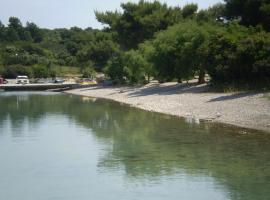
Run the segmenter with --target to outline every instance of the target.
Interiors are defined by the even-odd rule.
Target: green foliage
[[[105,73],[112,79],[119,83],[123,83],[125,82],[133,84],[142,83],[146,83],[146,77],[150,77],[150,75],[152,71],[150,69],[151,65],[146,59],[140,51],[131,50],[129,51],[124,53],[120,53],[120,54],[114,57],[109,61],[107,66],[105,70]]]
[[[186,18],[194,16],[198,9],[198,5],[197,4],[193,4],[193,3],[191,4],[187,4],[187,5],[183,7],[182,11],[182,15],[185,19]]]
[[[95,11],[95,15],[98,21],[104,25],[109,25],[110,27],[114,27],[118,25],[116,24],[115,23],[119,21],[121,17],[121,13],[120,13],[117,11],[113,12],[107,11],[105,13],[101,12]]]
[[[53,63],[53,66],[73,66],[78,68],[88,62],[94,63],[94,68],[101,71],[109,59],[118,52],[120,47],[114,40],[113,33],[93,29],[89,28],[84,30],[76,27],[69,29],[54,29],[56,30],[41,29],[34,23],[27,22],[25,28],[17,17],[11,17],[7,28],[0,22],[0,40],[1,44],[0,49],[0,56],[2,59],[2,63],[7,67],[15,65],[28,66],[35,71],[34,76],[41,76],[45,77],[49,75],[44,68],[39,66],[47,66],[48,63]],[[53,70],[58,72],[58,69]]]
[[[82,72],[82,77],[85,78],[92,78],[93,79],[94,78],[96,73],[93,67],[87,67],[83,69]]]
[[[5,27],[1,22],[0,27],[0,41],[7,41],[11,42],[18,41],[32,41],[32,37],[30,32],[25,28],[23,26],[21,22],[18,18],[14,17],[10,17],[8,27]]]
[[[118,35],[118,39],[121,45],[128,49],[137,47],[139,43],[152,38],[155,32],[166,29],[169,26],[175,23],[180,20],[182,16],[180,8],[169,8],[166,4],[162,4],[158,1],[151,2],[140,0],[139,3],[133,3],[129,2],[120,4],[123,10],[123,13],[115,12],[108,12],[102,13],[96,12],[96,16],[99,21],[104,24],[108,25],[111,31],[115,31]]]
[[[0,62],[0,75],[2,75],[3,74],[5,70],[3,66],[2,66]]]
[[[85,63],[84,63],[81,69],[82,77],[85,78],[91,78],[93,79],[95,77],[96,73],[96,71],[95,71],[93,62],[89,61]]]
[[[158,1],[147,1],[141,0],[137,3],[130,2],[121,4],[122,11],[95,12],[97,20],[104,25],[104,30],[96,30],[91,28],[83,29],[76,27],[68,29],[40,29],[36,24],[27,22],[25,27],[17,17],[10,17],[8,26],[4,26],[0,21],[0,66],[4,66],[2,73],[14,78],[17,74],[24,74],[37,77],[46,77],[72,73],[78,74],[82,73],[84,77],[92,77],[95,71],[104,71],[108,77],[120,83],[140,83],[149,82],[152,77],[162,82],[178,79],[178,81],[193,79],[195,75],[199,75],[199,82],[203,84],[205,72],[210,74],[212,84],[231,86],[256,86],[265,88],[269,87],[270,40],[268,31],[270,30],[270,3],[266,0],[257,1],[253,0],[226,0],[225,4],[219,3],[207,9],[198,11],[198,6],[194,4],[188,4],[182,8],[176,7],[170,7]]]
[[[269,52],[270,46],[270,34],[263,32],[253,32],[253,30],[243,29],[244,28],[239,26],[235,26],[230,29],[230,32],[219,34],[213,35],[210,41],[209,51],[212,53],[211,58],[213,61],[212,65],[208,65],[208,70],[213,82],[218,84],[239,86],[267,88],[270,84],[270,64],[269,66],[270,56]]]
[[[105,74],[110,78],[116,82],[119,83],[124,83],[125,81],[126,76],[128,75],[127,70],[124,65],[124,57],[122,53],[121,53],[118,55],[113,57],[108,61],[107,65],[104,69]]]
[[[127,75],[127,79],[128,79],[130,83],[141,83],[145,82],[145,77],[146,73],[145,68],[146,70],[147,63],[146,61],[141,54],[137,51],[132,50],[127,52],[124,55],[124,61],[123,59],[124,68],[126,71]]]
[[[25,30],[29,32],[31,37],[32,38],[34,42],[39,43],[43,40],[43,33],[41,29],[35,24],[33,23],[27,22]]]
[[[81,69],[77,67],[67,66],[61,66],[53,64],[51,64],[51,69],[52,77],[56,76],[63,77],[80,77],[81,75]]]
[[[145,75],[147,79],[147,82],[150,82],[150,78],[152,77],[156,77],[157,71],[156,71],[154,66],[153,61],[152,59],[155,52],[155,50],[152,44],[152,42],[148,41],[147,41],[142,44],[140,44],[138,51],[142,57],[143,58]]]
[[[217,19],[220,17],[223,17],[225,15],[225,11],[226,9],[225,4],[221,3],[218,3],[216,4],[211,7],[207,9],[207,11],[212,18]]]
[[[5,40],[12,42],[17,41],[20,39],[18,33],[15,29],[11,28],[10,28],[6,30],[3,35],[4,35]]]
[[[56,75],[54,70],[52,69],[51,64],[45,65],[39,64],[32,67],[34,77],[37,78],[42,78],[55,77]]]
[[[196,16],[196,20],[199,22],[203,22],[212,23],[219,21],[223,21],[222,20],[225,15],[225,5],[221,3],[218,3],[209,8],[204,10],[200,10],[197,14]]]
[[[47,63],[48,61],[48,56],[43,49],[40,48],[34,45],[27,44],[21,43],[23,44],[17,44],[16,46],[12,45],[10,46],[6,46],[3,50],[2,56],[3,60],[3,64],[7,66],[20,64],[25,66],[29,66],[40,63]]]
[[[183,79],[188,80],[193,77],[195,73],[198,69],[201,61],[198,50],[202,46],[206,39],[206,34],[203,27],[192,21],[187,21],[189,22],[179,24],[169,28],[169,29],[158,34],[153,42],[154,52],[152,59],[157,72],[157,78],[161,81],[167,81],[172,80],[176,78],[180,83]]]
[[[9,78],[15,78],[19,75],[26,75],[31,78],[32,76],[33,78],[33,72],[31,67],[27,67],[19,65],[11,65],[13,66],[9,66],[4,68],[4,72],[3,73],[4,77]]]
[[[89,41],[89,43],[79,51],[78,50],[77,57],[79,62],[82,63],[86,62],[90,60],[90,61],[94,62],[97,69],[100,70],[105,66],[108,60],[113,56],[119,52],[119,45],[113,41],[112,35],[108,33],[97,32],[92,35],[93,39],[93,40]]]
[[[243,25],[249,26],[250,25],[254,26],[258,25],[262,25],[266,30],[270,31],[270,4],[269,0],[244,0],[246,1],[240,0],[225,0],[226,4],[226,14],[228,18],[233,19],[239,19]]]

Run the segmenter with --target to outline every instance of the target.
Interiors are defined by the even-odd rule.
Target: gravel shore
[[[170,83],[161,84],[154,83],[141,87],[110,87],[98,86],[87,88],[71,90],[65,93],[85,96],[108,99],[128,104],[145,110],[163,113],[192,119],[196,121],[205,120],[216,122],[220,122],[247,128],[265,131],[270,133],[270,99],[265,97],[269,95],[265,93],[216,93],[210,92],[207,85],[199,85],[192,84],[188,85],[184,84]]]

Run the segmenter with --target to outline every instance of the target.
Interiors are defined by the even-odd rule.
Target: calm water
[[[270,134],[266,134],[217,125],[204,123],[198,124],[168,116],[146,112],[115,103],[87,98],[59,94],[43,93],[1,93],[0,94],[0,200],[147,200],[228,200],[270,200]]]

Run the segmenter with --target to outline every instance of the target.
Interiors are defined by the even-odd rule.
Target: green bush
[[[115,81],[117,83],[124,83],[128,74],[127,70],[124,65],[124,58],[123,54],[119,54],[119,55],[113,57],[108,61],[107,65],[104,69],[105,74],[111,79]]]
[[[31,69],[33,69],[33,73],[35,78],[46,78],[50,77],[51,73],[50,75],[50,70],[47,66],[43,65],[36,65]]]
[[[238,87],[244,86],[249,88],[250,87],[269,87],[270,81],[270,67],[269,63],[270,59],[270,34],[263,32],[250,32],[250,30],[246,30],[245,34],[241,34],[241,28],[235,26],[235,31],[219,34],[213,35],[210,41],[209,52],[211,52],[210,60],[214,61],[208,66],[208,71],[211,77],[214,84],[229,86],[232,85]]]
[[[18,65],[14,65],[12,66],[8,66],[4,68],[4,70],[3,74],[5,78],[15,78],[19,75],[25,75],[29,77],[30,78],[34,77],[33,76],[33,71],[31,67],[22,66]]]
[[[126,70],[127,78],[128,79],[130,83],[143,83],[145,82],[146,74],[146,70],[147,62],[143,57],[138,51],[131,50],[131,51],[126,52],[124,55],[124,60],[123,65],[124,63],[124,69]]]
[[[5,70],[3,66],[0,64],[0,75],[2,75],[3,74]]]
[[[105,72],[109,77],[117,82],[121,83],[126,82],[132,84],[142,83],[146,83],[146,79],[149,72],[146,70],[150,70],[148,69],[148,65],[149,63],[147,61],[139,51],[131,50],[127,52],[126,52],[115,57],[109,61],[107,66],[105,70]]]
[[[191,21],[187,21],[186,23],[181,23],[177,25],[171,27],[167,30],[159,33],[156,37],[153,42],[154,51],[153,55],[152,60],[157,72],[157,76],[158,80],[162,81],[169,81],[177,78],[180,83],[183,80],[188,80],[194,77],[195,73],[199,70],[203,70],[203,58],[201,55],[201,50],[208,36],[204,26],[200,25],[195,22]]]

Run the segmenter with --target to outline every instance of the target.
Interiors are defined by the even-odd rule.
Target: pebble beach
[[[83,88],[66,91],[66,93],[90,97],[108,99],[127,104],[131,106],[149,111],[167,114],[182,117],[193,119],[195,121],[205,120],[212,122],[219,122],[236,126],[246,128],[264,131],[270,133],[270,101],[268,93],[251,92],[223,93],[211,92],[206,84],[204,85],[189,84],[167,83],[162,84],[156,83],[151,83],[141,87],[123,87],[101,86],[95,86],[87,88]]]

